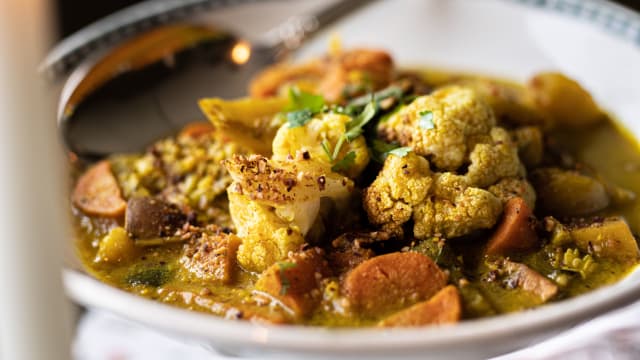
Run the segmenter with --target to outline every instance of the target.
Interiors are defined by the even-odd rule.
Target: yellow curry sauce
[[[101,259],[100,252],[107,236],[115,237],[114,228],[122,229],[125,221],[122,215],[113,217],[87,214],[80,205],[73,208],[77,234],[77,249],[89,273],[106,283],[147,298],[184,308],[236,319],[324,326],[410,326],[435,324],[517,311],[572,297],[620,280],[638,264],[636,239],[630,234],[640,233],[640,202],[633,195],[640,193],[640,151],[636,143],[611,120],[561,130],[563,126],[550,126],[546,123],[532,124],[528,119],[526,126],[539,126],[545,138],[545,160],[537,159],[537,165],[526,164],[526,174],[534,185],[537,197],[528,235],[536,238],[536,244],[521,251],[501,250],[494,254],[486,254],[487,239],[493,238],[505,215],[489,227],[477,226],[461,235],[462,230],[444,227],[423,239],[415,229],[415,238],[411,233],[412,220],[400,225],[380,222],[375,215],[362,209],[362,203],[373,190],[357,191],[350,203],[353,209],[344,217],[331,219],[336,229],[344,229],[345,233],[369,234],[342,238],[362,242],[363,258],[348,259],[354,263],[340,271],[329,269],[328,273],[314,273],[319,286],[309,288],[307,297],[315,299],[309,311],[293,309],[284,298],[298,284],[297,279],[287,279],[284,273],[300,264],[291,254],[250,272],[231,258],[229,278],[222,281],[212,281],[210,277],[195,275],[184,267],[186,243],[179,239],[131,239],[131,234],[122,233],[126,256],[113,261]],[[431,313],[437,306],[431,303],[419,311],[431,314],[420,322],[408,322],[391,317],[407,309],[436,299],[437,295],[409,296],[371,311],[353,306],[354,298],[345,292],[349,277],[366,263],[386,254],[404,253],[416,252],[426,256],[441,269],[446,279],[438,288],[443,289],[446,283],[454,285],[454,291],[460,299],[460,315],[454,313],[451,318],[435,320],[440,315]],[[293,84],[306,91],[323,94],[327,103],[346,104],[369,91],[384,88],[391,82],[379,74],[374,66],[351,74],[346,85],[342,82],[341,93],[324,88],[322,74],[318,74],[311,64],[297,72]],[[590,213],[573,215],[564,213],[554,217],[553,211],[540,202],[546,195],[540,184],[556,179],[564,181],[574,175],[586,190],[606,189],[607,202]],[[229,216],[226,195],[220,188],[215,195],[206,195],[206,191],[223,178],[190,180],[183,173],[178,181],[179,186],[198,189],[198,185],[190,185],[190,181],[208,188],[193,201],[167,191],[162,194],[175,203],[186,202],[189,208],[201,208],[190,218],[202,226],[213,223],[217,226],[213,232],[230,238],[237,227]],[[482,77],[473,77],[441,72],[427,71],[412,74],[415,93],[385,109],[384,99],[378,103],[377,117],[393,117],[419,98],[431,94],[433,90],[451,83],[461,84],[478,79],[521,92],[522,86]],[[109,160],[126,200],[140,195],[139,178],[131,191],[126,167],[142,167],[134,155],[116,155]],[[370,162],[360,175],[351,176],[348,169],[335,167],[341,160],[327,151],[327,155],[333,162],[333,171],[355,179],[355,188],[369,188],[382,175],[381,164]],[[632,249],[631,253],[619,254],[599,247],[597,238],[609,235],[592,235],[603,227],[617,234],[629,234],[624,245],[615,244],[614,249]],[[331,242],[342,233],[329,237],[325,234],[313,235],[314,229],[304,235],[307,248],[322,248],[320,257],[331,258]],[[391,140],[401,142],[394,149],[408,149],[386,155],[385,170],[390,158],[416,159],[417,145],[410,149],[411,140],[391,134]],[[212,145],[205,141],[203,146],[219,146],[214,164],[237,153],[251,153],[242,145]],[[439,125],[437,115],[422,111],[419,117],[425,132]],[[269,286],[255,286],[269,272],[280,282],[277,292],[269,292]],[[446,165],[438,166],[438,156],[426,155],[432,166],[422,171],[442,174]],[[264,90],[265,84],[253,85],[252,90],[270,92],[269,96],[279,95],[283,90]],[[498,124],[512,131],[525,125],[515,125],[498,119]],[[498,108],[488,99],[496,113],[513,111],[508,107]],[[448,171],[462,173],[472,167],[465,164],[462,168]],[[359,81],[373,87],[365,90],[356,87]],[[321,155],[306,153],[299,161]],[[530,195],[524,190],[516,196],[523,199]],[[162,139],[165,143],[162,152],[174,144]],[[337,151],[344,161],[350,153]],[[307,120],[301,127],[313,125],[315,120]],[[394,124],[392,120],[375,120],[388,124]],[[153,184],[144,189],[147,197]],[[348,142],[348,149],[355,149],[353,142]],[[504,212],[505,199],[498,211]],[[273,116],[282,117],[284,109]],[[287,78],[286,83],[290,88],[292,80]],[[547,168],[562,169],[545,172]],[[276,167],[278,163],[264,163]],[[532,291],[530,283],[537,283]],[[515,102],[522,100],[505,97]],[[536,176],[545,181],[534,181]],[[421,86],[428,90],[415,90]],[[145,166],[155,166],[147,161]],[[351,114],[354,119],[361,115]],[[527,207],[527,200],[521,206]]]

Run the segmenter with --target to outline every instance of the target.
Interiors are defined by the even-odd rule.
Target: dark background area
[[[60,33],[61,37],[65,37],[98,19],[113,12],[133,4],[140,2],[140,0],[100,0],[96,1],[86,0],[54,0],[57,4],[57,8],[59,20]],[[616,2],[634,9],[640,12],[640,0],[617,0]]]

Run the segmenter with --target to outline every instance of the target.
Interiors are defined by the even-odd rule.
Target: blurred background
[[[60,37],[65,37],[78,30],[84,26],[106,15],[130,5],[140,2],[140,0],[120,0],[98,1],[72,0],[56,0],[57,6],[57,12],[59,20],[59,30]],[[634,9],[640,11],[640,0],[616,0],[616,2]],[[158,2],[163,0],[154,0]]]

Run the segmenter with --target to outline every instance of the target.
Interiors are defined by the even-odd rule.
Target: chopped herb
[[[334,160],[333,156],[329,148],[329,144],[327,140],[325,138],[321,143],[321,145],[325,153],[328,157],[330,162],[333,162]]]
[[[323,144],[323,148],[332,162],[336,160],[345,141],[350,142],[352,141],[363,133],[363,127],[375,117],[377,110],[377,105],[372,96],[370,102],[365,107],[362,112],[346,124],[346,131],[338,140],[334,148],[332,153],[330,152],[327,144]],[[345,157],[346,159],[349,155],[348,153]],[[355,152],[353,157],[355,158]]]
[[[370,150],[373,159],[379,163],[383,163],[388,155],[392,154],[396,156],[403,157],[407,155],[413,149],[409,147],[400,147],[400,145],[396,143],[388,143],[378,139],[374,139],[371,144]]]
[[[286,117],[290,128],[293,128],[303,126],[311,120],[314,114],[308,109],[302,109],[304,110],[299,110],[287,113]]]
[[[353,166],[355,162],[356,154],[354,151],[350,151],[339,161],[332,166],[332,171],[337,172],[344,171],[348,170],[351,166]]]
[[[372,97],[369,103],[365,107],[362,112],[358,115],[351,121],[347,125],[347,130],[344,135],[344,138],[349,142],[361,135],[363,131],[363,127],[372,119],[375,117],[377,110],[377,105],[374,97]]]
[[[308,93],[301,91],[296,87],[291,87],[289,90],[289,98],[290,102],[285,111],[287,112],[286,117],[288,123],[291,128],[303,126],[311,120],[314,114],[321,112],[325,109],[325,102],[323,96]]]
[[[290,103],[286,111],[294,111],[306,109],[315,114],[322,111],[325,104],[324,98],[320,95],[316,95],[299,90],[297,87],[291,87],[289,90],[289,97]]]
[[[389,154],[394,155],[399,157],[403,157],[407,155],[408,153],[412,151],[412,148],[410,147],[400,147],[387,152],[387,154]]]
[[[420,111],[419,114],[420,115],[419,124],[420,128],[427,130],[429,130],[435,128],[435,125],[433,119],[433,112],[429,110],[424,110],[426,111]]]
[[[286,275],[285,271],[289,269],[296,268],[297,264],[293,262],[278,262],[277,264],[279,269],[279,273],[280,279],[282,284],[280,292],[280,295],[286,295],[291,285],[290,281],[289,280],[286,276]]]
[[[170,280],[172,274],[168,267],[160,265],[134,269],[126,278],[126,282],[130,285],[134,286],[139,285],[158,287],[164,284]]]
[[[378,102],[392,97],[394,98],[401,99],[403,95],[403,91],[400,87],[393,85],[373,93],[373,96]],[[365,106],[370,102],[371,95],[367,94],[354,99],[348,103],[348,108],[357,108]]]

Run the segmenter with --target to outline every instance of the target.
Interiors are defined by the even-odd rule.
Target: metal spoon
[[[229,98],[244,96],[250,79],[264,67],[281,59],[302,45],[305,40],[330,24],[373,0],[343,0],[335,3],[315,14],[292,17],[251,44],[230,35],[224,35],[193,25],[174,25],[148,32],[134,39],[114,47],[102,55],[84,59],[69,76],[62,89],[58,115],[59,126],[65,145],[82,161],[93,161],[113,153],[139,151],[157,139],[175,132],[186,124],[203,118],[196,103],[199,98],[214,96]]]

